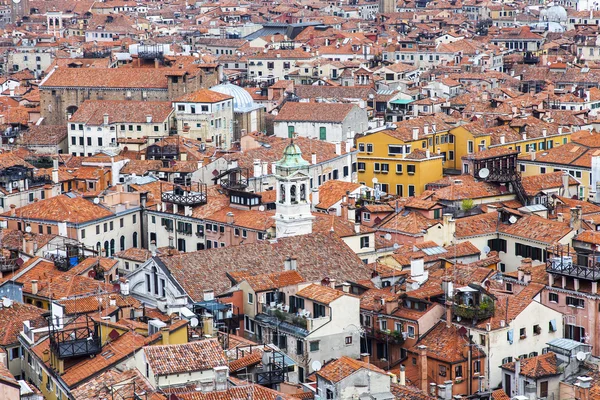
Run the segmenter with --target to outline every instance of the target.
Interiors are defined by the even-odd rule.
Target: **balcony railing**
[[[176,186],[173,190],[162,192],[162,201],[176,204],[184,206],[193,206],[207,203],[206,184],[198,184],[193,187],[191,186]]]
[[[592,266],[580,265],[573,262],[573,257],[569,256],[564,256],[560,257],[555,257],[549,258],[546,262],[547,267],[546,271],[549,273],[564,275],[577,278],[595,281],[600,280],[600,263],[594,262]]]

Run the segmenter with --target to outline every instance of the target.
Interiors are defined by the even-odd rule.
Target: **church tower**
[[[310,178],[307,173],[309,162],[303,159],[300,148],[292,141],[284,150],[283,158],[276,163],[277,192],[276,213],[275,217],[276,225],[276,238],[287,237],[308,234],[312,233],[312,224],[314,218],[311,213],[311,203],[309,198],[310,188]]]
[[[380,14],[384,14],[395,13],[396,11],[396,1],[394,0],[379,0],[379,12]]]

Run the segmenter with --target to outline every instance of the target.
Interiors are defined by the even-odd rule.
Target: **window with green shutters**
[[[288,136],[289,138],[293,138],[294,133],[295,131],[294,126],[288,126]]]
[[[327,139],[326,128],[327,127],[320,127],[320,140],[325,140]]]

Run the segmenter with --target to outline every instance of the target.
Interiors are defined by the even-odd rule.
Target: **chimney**
[[[108,125],[109,123],[109,116],[106,112],[104,115],[103,113],[103,123],[104,125]]]
[[[16,210],[15,212],[16,206],[15,204],[11,204],[10,206],[11,212],[11,217],[15,217],[16,215]]]
[[[427,353],[427,346],[423,345],[418,345],[419,357],[419,362],[420,370],[419,379],[420,383],[419,387],[425,392],[427,392],[429,384],[428,386]]]
[[[418,258],[412,258],[411,261],[411,278],[413,279],[418,278],[423,276],[424,272],[424,260],[423,256]]]
[[[38,291],[38,280],[32,280],[31,283],[31,291],[32,295],[37,295]]]
[[[212,289],[208,289],[203,291],[203,301],[210,301],[214,300],[214,290]]]
[[[53,183],[58,184],[59,182],[59,177],[58,170],[59,172],[58,165],[58,161],[56,158],[53,162],[52,179]]]
[[[267,161],[263,161],[262,164],[262,176],[265,176],[269,174],[268,171],[268,165],[269,165]]]
[[[146,115],[146,123],[150,124],[151,122],[152,124],[152,115]]]
[[[288,257],[284,262],[284,270],[287,271],[297,270],[297,259],[294,257]]]
[[[592,378],[587,376],[582,376],[577,378],[577,382],[575,384],[575,400],[590,400],[590,390]]]
[[[570,209],[571,216],[570,223],[570,227],[578,233],[581,229],[581,205]]]
[[[423,128],[424,130],[424,135],[428,135],[429,133],[429,125],[425,124]]]
[[[560,222],[564,222],[564,217],[563,213],[558,213],[557,216],[557,220]]]
[[[368,353],[361,353],[360,356],[361,361],[365,363],[369,363],[370,361],[370,354]]]
[[[505,142],[506,138],[504,134],[503,133],[500,137],[500,142],[501,144],[505,144]]]
[[[407,385],[406,384],[405,367],[406,366],[402,365],[400,366],[399,379],[398,383],[403,386]]]
[[[335,142],[335,154],[337,155],[341,155],[341,142]]]
[[[234,214],[232,212],[228,212],[226,215],[226,223],[229,225],[233,225],[234,221]]]
[[[452,310],[453,303],[451,299],[452,298],[446,297],[446,325],[448,329],[449,328],[453,325],[452,324],[453,315]]]
[[[345,293],[350,293],[350,291],[351,285],[349,283],[345,282],[343,283],[342,284],[342,291]]]
[[[562,196],[566,197],[570,197],[570,191],[569,184],[570,176],[568,172],[567,171],[563,171],[562,178],[563,191]]]
[[[319,189],[317,188],[313,188],[311,191],[311,199],[312,207],[314,210],[319,203]]]
[[[255,178],[261,177],[262,175],[261,159],[254,159],[253,164],[253,174]]]
[[[164,345],[169,345],[170,343],[170,332],[169,327],[164,327],[161,329],[162,343]]]
[[[442,235],[443,247],[451,244],[453,240],[455,232],[455,221],[451,213],[445,213],[442,217],[442,224],[443,222],[442,231]]]
[[[419,132],[419,128],[417,127],[413,127],[412,130],[412,139],[414,140],[418,140]]]
[[[514,366],[515,370],[514,377],[515,381],[515,385],[516,395],[518,396],[522,394],[522,387],[520,384],[521,379],[520,372],[521,370],[520,359],[517,359]]]
[[[130,291],[129,280],[125,280],[125,282],[121,283],[120,286],[120,292],[121,294],[126,296],[129,295]]]
[[[317,163],[317,156],[315,152],[314,151],[311,155],[311,163],[312,165],[316,165]]]
[[[330,280],[330,287],[333,289],[337,288],[336,287],[336,279],[332,278]]]
[[[547,130],[548,129],[544,128],[543,127],[542,132],[543,137],[546,137],[547,135]]]

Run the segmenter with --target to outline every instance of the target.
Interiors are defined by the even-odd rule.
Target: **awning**
[[[415,100],[409,99],[411,100],[401,99],[394,99],[396,100],[391,100],[389,103],[393,104],[404,105],[412,103]]]

